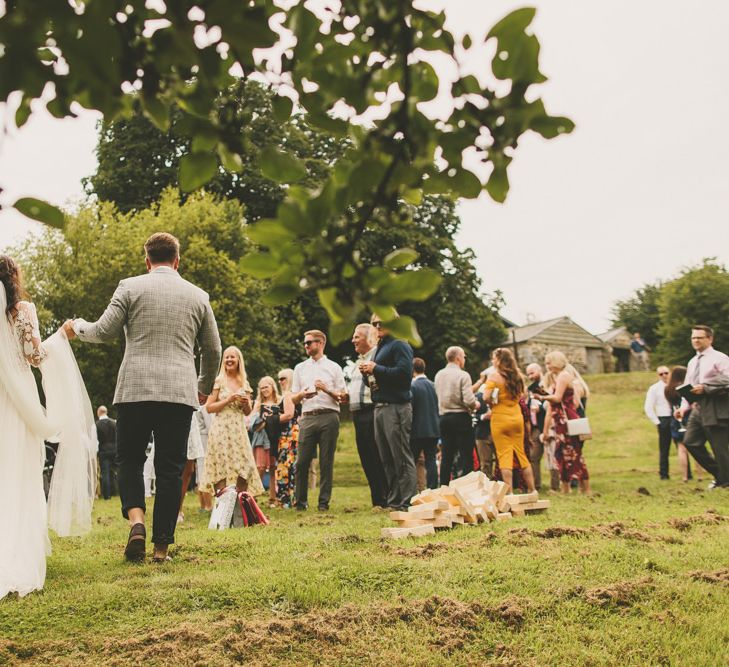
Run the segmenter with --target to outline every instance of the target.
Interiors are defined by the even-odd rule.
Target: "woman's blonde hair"
[[[240,349],[235,346],[229,346],[224,351],[222,355],[221,364],[217,380],[223,382],[226,376],[225,365],[225,355],[232,350],[236,355],[238,360],[238,371],[237,375],[244,392],[252,393],[252,390],[248,381],[245,366],[243,355]]]
[[[279,378],[283,375],[288,379],[287,386],[286,392],[281,388],[281,394],[284,395],[288,393],[291,393],[292,389],[294,373],[293,369],[289,368],[281,369],[278,374]]]
[[[267,383],[271,385],[273,393],[273,401],[276,405],[280,402],[281,398],[279,394],[278,387],[276,382],[273,377],[269,376],[264,376],[259,380],[258,384],[256,400],[260,406],[263,402],[261,391],[261,385]]]
[[[580,376],[574,367],[569,362],[565,354],[557,349],[545,355],[545,364],[549,363],[550,365],[555,366],[559,369],[556,373],[548,369],[544,377],[542,385],[548,390],[556,386],[556,381],[557,377],[562,371],[566,371],[571,377],[573,382]]]

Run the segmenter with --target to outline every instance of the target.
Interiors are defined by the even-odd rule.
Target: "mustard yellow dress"
[[[246,427],[242,408],[235,404],[228,404],[213,418],[209,433],[205,461],[205,474],[209,491],[214,492],[213,485],[223,479],[227,486],[235,485],[239,476],[246,481],[248,490],[253,496],[264,494],[264,489],[254,459],[253,452]],[[219,399],[226,399],[231,393],[225,383],[217,380],[213,389],[219,389]]]
[[[530,465],[524,449],[524,421],[518,399],[508,393],[504,384],[488,380],[485,385],[484,395],[489,397],[495,388],[499,389],[498,403],[492,406],[491,432],[500,468],[509,470],[513,469],[513,458],[515,453],[522,469]]]

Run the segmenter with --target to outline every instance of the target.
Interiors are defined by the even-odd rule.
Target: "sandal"
[[[131,527],[127,544],[124,551],[124,555],[127,561],[132,562],[140,562],[144,560],[146,553],[146,529],[143,523],[136,523]]]
[[[167,556],[161,557],[156,556],[152,558],[152,562],[155,563],[161,563],[172,562],[173,558],[169,555],[165,555]]]

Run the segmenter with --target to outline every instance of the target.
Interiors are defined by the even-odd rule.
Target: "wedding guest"
[[[292,418],[283,424],[278,446],[279,452],[276,473],[277,502],[281,507],[288,508],[293,506],[295,494],[295,466],[299,435],[299,421],[301,414],[301,405],[294,405],[294,414]],[[294,372],[290,367],[279,371],[278,378],[282,396],[290,400],[292,394],[291,390]]]
[[[545,391],[541,384],[543,375],[541,366],[536,363],[530,363],[525,370],[530,383],[527,387],[530,424],[530,442],[529,455],[535,482],[535,487],[541,490],[541,463],[544,453],[543,435],[546,412],[543,397]]]
[[[107,500],[111,498],[113,491],[113,479],[116,454],[116,421],[110,418],[106,406],[101,405],[97,410],[98,419],[96,422],[96,428],[99,446],[98,447],[98,454],[101,477],[101,493],[103,498]]]
[[[375,439],[384,467],[388,490],[388,507],[404,511],[410,504],[410,499],[417,493],[417,482],[415,465],[410,447],[410,435],[412,423],[411,387],[413,356],[412,348],[406,341],[396,339],[384,325],[382,319],[376,314],[372,314],[371,323],[376,330],[379,340],[373,360],[359,362],[359,368],[369,385],[375,405]]]
[[[669,459],[672,436],[671,432],[672,408],[666,397],[666,392],[669,370],[667,366],[659,366],[657,370],[658,380],[650,386],[647,391],[644,403],[644,412],[657,429],[659,449],[659,476],[661,480],[669,480]]]
[[[438,398],[440,420],[439,424],[442,444],[442,453],[440,473],[440,484],[445,485],[449,484],[452,475],[457,478],[469,472],[472,468],[473,451],[475,442],[470,412],[481,407],[472,390],[472,379],[464,369],[466,357],[464,350],[457,346],[451,346],[446,351],[447,365],[435,375],[435,386]],[[454,471],[454,464],[457,453],[459,457],[459,468]]]
[[[483,391],[479,391],[474,395],[479,403],[479,408],[473,413],[474,431],[474,435],[479,463],[479,468],[489,479],[493,479],[496,456],[495,449],[491,432],[491,421],[492,413],[490,405],[486,402]]]
[[[208,488],[212,488],[217,492],[228,486],[235,485],[238,491],[247,491],[256,496],[264,493],[262,482],[256,467],[244,418],[252,412],[251,396],[252,391],[247,379],[243,355],[237,347],[231,346],[224,351],[221,366],[212,391],[207,400],[206,406],[209,413],[215,415],[208,437],[208,446],[205,458],[205,477]]]
[[[697,354],[689,361],[686,378],[692,386],[691,393],[693,397],[692,410],[687,424],[684,442],[689,452],[703,468],[716,478],[710,488],[729,487],[729,356],[713,348],[714,333],[710,326],[697,325],[692,328],[691,343]],[[706,451],[705,444],[708,439],[711,446],[713,457]]]
[[[270,507],[276,507],[281,505],[277,502],[277,490],[276,475],[279,453],[278,448],[282,430],[282,426],[294,417],[295,409],[290,394],[280,397],[274,378],[265,375],[258,383],[258,394],[253,409],[253,414],[258,416],[262,423],[267,436],[268,448],[262,447],[254,447],[254,457],[261,479],[268,469],[269,475],[269,501]]]
[[[576,368],[571,364],[567,363],[566,370],[574,377],[574,401],[579,417],[584,418],[586,415],[587,405],[590,395],[589,387],[587,383]]]
[[[411,401],[413,414],[410,444],[415,462],[423,453],[424,457],[426,484],[427,488],[433,489],[438,488],[439,483],[436,459],[437,444],[440,436],[438,401],[435,384],[425,376],[426,364],[422,358],[417,357],[413,358],[413,379],[411,385],[412,397]]]
[[[545,356],[545,363],[548,372],[544,380],[544,387],[549,393],[543,398],[550,403],[550,423],[545,425],[544,437],[549,436],[545,429],[551,425],[556,440],[555,455],[559,467],[561,484],[563,493],[569,493],[571,480],[576,480],[582,492],[586,494],[590,493],[589,476],[582,452],[582,442],[578,436],[572,436],[568,434],[567,420],[580,418],[574,400],[574,388],[575,376],[567,370],[568,363],[564,353],[554,350]]]
[[[633,334],[633,340],[631,340],[630,345],[631,354],[636,361],[639,370],[648,370],[649,366],[649,358],[648,353],[650,349],[638,331]]]
[[[376,349],[374,344],[376,335],[374,328],[368,322],[356,326],[352,338],[352,343],[358,356],[352,371],[348,391],[349,407],[355,430],[355,440],[361,464],[369,485],[372,504],[373,508],[386,508],[388,499],[387,485],[384,467],[375,440],[374,406],[369,385],[365,382],[359,368],[360,362],[371,361],[374,356]]]
[[[671,409],[670,430],[672,440],[676,443],[680,468],[684,482],[688,482],[692,477],[688,453],[683,441],[686,429],[684,422],[689,416],[680,414],[682,407],[688,408],[688,404],[677,391],[677,387],[684,385],[687,368],[682,366],[676,366],[671,369],[664,391],[664,395]],[[681,416],[680,420],[675,417]],[[699,472],[697,469],[697,477]]]
[[[507,348],[497,348],[492,355],[492,363],[495,371],[489,375],[484,388],[484,395],[492,407],[491,429],[499,465],[503,479],[511,491],[513,487],[513,462],[516,455],[523,477],[529,492],[534,491],[534,476],[524,448],[525,430],[525,421],[519,401],[525,394],[525,382],[518,368],[512,352]]]
[[[318,503],[318,511],[328,511],[332,492],[334,458],[339,431],[340,398],[346,389],[342,368],[324,354],[327,338],[321,330],[310,330],[304,333],[304,346],[308,359],[295,366],[291,399],[296,404],[302,403],[296,472],[296,509],[304,512],[308,507],[309,469],[317,447],[319,447],[321,482]]]
[[[193,415],[187,447],[187,459],[185,467],[182,474],[182,481],[180,502],[177,522],[181,524],[184,520],[183,504],[194,472],[195,472],[197,461],[204,457],[205,451],[203,447],[202,437],[197,416],[200,406],[198,408]],[[197,484],[204,483],[204,475],[198,475]]]

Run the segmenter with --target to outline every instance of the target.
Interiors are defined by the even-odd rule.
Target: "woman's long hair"
[[[235,346],[230,346],[224,350],[221,361],[221,364],[217,380],[224,383],[226,377],[225,362],[225,354],[232,350],[236,355],[238,359],[238,371],[237,376],[244,392],[253,393],[248,381],[243,356],[241,350]]]
[[[6,316],[9,316],[15,310],[17,305],[26,295],[22,282],[22,275],[20,269],[13,259],[6,255],[0,255],[0,280],[6,292],[7,307],[6,308]]]
[[[272,391],[272,395],[271,399],[274,404],[278,404],[280,402],[281,398],[279,394],[277,385],[273,377],[269,376],[264,376],[259,380],[256,400],[259,406],[263,404],[263,400],[261,390],[261,385],[267,383],[271,385]]]
[[[278,375],[279,377],[284,376],[287,378],[287,388],[284,390],[282,386],[280,392],[282,396],[292,393],[292,391],[294,372],[292,368],[286,368],[279,371]]]
[[[687,368],[683,366],[676,366],[671,369],[669,379],[663,394],[672,406],[679,405],[681,402],[681,396],[676,390],[678,386],[684,384],[687,372]]]
[[[557,377],[562,371],[566,371],[575,380],[574,369],[569,363],[565,354],[557,349],[545,355],[545,363],[558,368],[557,372],[552,371],[548,368],[543,380],[543,384],[546,389],[551,390],[556,386],[556,381]]]
[[[516,399],[523,395],[525,388],[525,384],[524,379],[516,363],[513,353],[507,348],[497,348],[493,354],[494,365],[504,379],[507,392]]]

